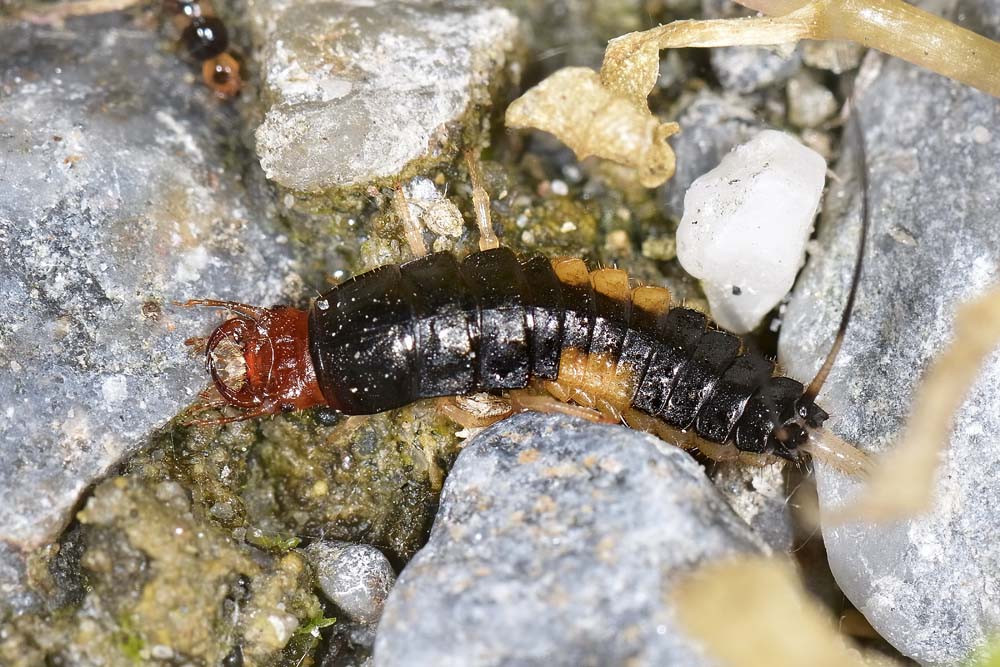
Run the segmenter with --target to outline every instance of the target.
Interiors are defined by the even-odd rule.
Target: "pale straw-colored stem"
[[[656,82],[660,50],[669,48],[782,45],[805,39],[826,40],[849,40],[903,59],[1000,98],[1000,44],[899,0],[743,0],[743,4],[770,15],[761,17],[691,21],[677,21],[642,32],[625,35],[610,42],[601,69],[601,80],[604,85],[643,105]]]
[[[1000,44],[900,0],[822,0],[814,4],[822,6],[818,28],[819,38],[852,40],[868,47],[874,48],[983,91],[1000,98]]]

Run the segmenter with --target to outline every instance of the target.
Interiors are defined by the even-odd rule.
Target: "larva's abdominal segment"
[[[472,254],[461,263],[449,253],[435,253],[402,265],[384,266],[354,278],[325,293],[309,314],[309,347],[319,388],[329,405],[349,414],[374,414],[426,398],[521,389],[538,380],[555,395],[619,417],[634,409],[714,443],[735,445],[738,450],[795,459],[810,430],[820,425],[827,415],[803,394],[803,385],[787,377],[773,376],[773,362],[745,348],[740,337],[716,328],[702,312],[670,306],[668,290],[652,287],[630,288],[626,273],[612,268],[590,272],[582,260],[534,258],[520,262],[508,248],[498,248]]]

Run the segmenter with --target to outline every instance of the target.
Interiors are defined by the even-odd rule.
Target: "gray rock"
[[[802,63],[801,48],[795,45],[786,52],[781,49],[759,47],[737,46],[711,49],[710,59],[713,70],[724,88],[730,91],[743,94],[751,93],[769,86],[780,84],[800,70]],[[702,0],[702,7],[704,18],[733,18],[749,15],[753,13],[730,0]]]
[[[479,126],[477,107],[489,105],[491,89],[499,85],[516,44],[518,20],[504,8],[434,3],[355,0],[318,2],[275,0],[250,0],[249,16],[258,48],[266,113],[256,132],[257,151],[268,178],[291,190],[309,192],[364,185],[417,171],[453,159],[456,139]]]
[[[429,542],[406,567],[389,597],[375,641],[376,666],[569,665],[709,665],[701,648],[678,630],[669,600],[674,582],[684,573],[711,559],[768,550],[728,506],[689,455],[651,436],[616,426],[591,424],[561,416],[522,413],[478,434],[461,454],[447,479]]]
[[[734,46],[715,49],[711,50],[710,59],[713,70],[724,88],[730,91],[743,94],[752,93],[766,87],[783,83],[800,70],[802,63],[801,50],[796,48],[787,53],[774,49],[758,47]]]
[[[683,214],[684,195],[694,180],[716,167],[724,156],[736,146],[749,140],[765,127],[754,112],[734,95],[720,95],[707,89],[698,93],[684,109],[676,119],[683,131],[669,140],[677,156],[677,172],[662,188],[664,211],[679,220]]]
[[[158,34],[138,29],[126,16],[72,20],[65,30],[22,26],[0,28],[0,236],[0,461],[0,592],[0,606],[24,607],[20,555],[54,538],[67,522],[80,493],[188,403],[207,382],[201,363],[182,345],[186,337],[205,334],[216,320],[204,311],[175,308],[170,302],[198,296],[226,297],[255,302],[277,300],[293,267],[279,231],[252,209],[255,199],[237,175],[222,166],[233,158],[226,142],[235,127],[233,113],[192,78],[189,67],[162,48]]]
[[[632,0],[547,0],[543,2],[536,0],[496,0],[496,4],[503,6],[515,13],[521,21],[520,30],[531,53],[535,54],[530,67],[538,71],[539,78],[564,66],[588,66],[596,69],[600,67],[608,41],[621,35],[648,27],[648,14],[642,5]],[[700,0],[685,0],[696,5]]]
[[[365,624],[378,622],[384,603],[395,581],[395,573],[387,558],[377,548],[367,545],[323,540],[312,543],[306,550],[307,557],[315,572],[319,586],[328,599],[354,621]]]
[[[1000,107],[998,100],[897,60],[875,57],[866,62],[859,80],[872,80],[861,96],[860,111],[868,155],[871,225],[866,267],[852,322],[838,360],[819,400],[834,416],[832,430],[869,452],[886,450],[903,427],[923,371],[951,339],[955,307],[1000,282],[1000,237],[997,233],[997,189],[1000,177]],[[1000,368],[996,354],[988,362],[955,419],[954,431],[938,477],[934,509],[925,515],[886,525],[856,524],[823,528],[832,570],[844,592],[890,643],[926,666],[962,663],[986,638],[1000,632]],[[839,319],[857,247],[859,204],[853,154],[846,154],[840,166],[841,177],[829,195],[819,242],[824,250],[809,265],[788,308],[780,346],[781,359],[792,376],[808,380],[828,350]],[[817,471],[822,508],[839,507],[861,484],[821,467]],[[962,15],[983,21],[967,27],[995,38],[1000,36],[1000,6],[987,1],[961,4]]]
[[[785,465],[748,465],[743,462],[729,461],[714,463],[711,467],[709,476],[733,510],[742,519],[776,552],[790,552],[794,546],[796,526],[788,500],[792,491],[786,481]]]
[[[838,102],[832,91],[822,84],[813,74],[804,71],[797,74],[789,80],[787,87],[788,109],[788,120],[799,128],[816,128],[835,114],[838,109]]]

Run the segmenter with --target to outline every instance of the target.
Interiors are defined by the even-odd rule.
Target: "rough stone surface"
[[[767,550],[761,541],[736,517],[693,459],[653,437],[616,426],[596,425],[560,416],[525,414],[508,419],[476,436],[459,457],[446,482],[437,518],[428,545],[406,566],[388,600],[376,638],[375,663],[378,667],[433,665],[437,667],[491,665],[709,665],[702,649],[679,631],[669,602],[672,586],[680,575],[711,559]]]
[[[735,93],[745,94],[754,92],[766,87],[782,83],[800,70],[802,63],[801,48],[793,44],[782,48],[776,48],[737,46],[711,49],[710,59],[713,70],[724,88]],[[702,13],[705,18],[733,18],[754,13],[730,0],[702,0]]]
[[[801,55],[798,49],[785,53],[779,50],[757,47],[734,46],[721,48],[712,50],[710,57],[713,70],[724,88],[733,92],[744,94],[751,93],[766,87],[782,83],[801,69]]]
[[[820,82],[815,76],[808,72],[800,72],[789,81],[787,87],[788,109],[788,120],[799,128],[816,128],[835,114],[838,108],[838,103],[832,91]]]
[[[874,79],[860,97],[860,115],[868,157],[871,223],[866,265],[853,318],[838,360],[819,400],[834,415],[833,430],[868,451],[888,449],[908,417],[913,393],[930,361],[950,342],[955,307],[1000,282],[1000,237],[997,233],[998,185],[1000,178],[1000,104],[997,100],[897,60],[873,57],[865,64],[861,80]],[[1000,630],[1000,364],[1000,356],[992,356],[954,421],[954,430],[938,476],[934,509],[921,517],[886,525],[853,525],[823,529],[833,571],[845,593],[888,641],[903,653],[928,666],[964,663],[972,650]],[[854,154],[842,159],[840,185],[831,193],[819,242],[823,251],[808,267],[789,306],[781,338],[780,357],[793,377],[809,378],[825,356],[837,327],[857,247],[860,213]],[[994,38],[1000,37],[1000,8],[993,2],[967,2],[958,7],[967,27]],[[822,508],[840,506],[860,485],[821,467],[817,470]]]
[[[262,95],[267,110],[256,132],[256,148],[266,175],[287,189],[310,192],[364,185],[452,158],[447,146],[479,120],[474,107],[490,103],[489,88],[496,85],[515,47],[518,20],[505,9],[470,3],[455,5],[413,2],[350,0],[317,3],[280,0],[250,0],[249,15],[262,65]]]
[[[0,607],[28,603],[19,584],[22,554],[54,537],[65,524],[80,492],[189,402],[206,383],[202,365],[188,354],[183,339],[205,333],[215,320],[205,312],[175,308],[170,302],[198,296],[228,297],[253,302],[276,302],[293,267],[279,231],[251,210],[253,196],[236,175],[222,168],[232,155],[225,143],[234,126],[234,114],[193,81],[186,65],[161,48],[156,34],[135,29],[127,16],[72,20],[64,30],[19,26],[0,29],[0,273],[0,461],[0,590]]]
[[[532,0],[497,0],[496,4],[506,7],[521,19],[520,30],[531,52],[539,55],[531,64],[532,69],[539,68],[543,74],[566,66],[588,66],[596,69],[600,67],[608,41],[621,35],[648,27],[648,14],[644,7],[632,0]],[[697,5],[698,0],[688,0]]]
[[[749,140],[765,126],[750,107],[734,95],[722,95],[706,89],[700,92],[685,108],[676,119],[683,131],[669,139],[677,157],[677,172],[662,188],[665,213],[679,220],[683,214],[685,194],[695,179],[717,166],[724,156],[734,147]]]
[[[710,468],[710,478],[735,512],[741,518],[776,552],[789,552],[794,546],[796,526],[789,500],[792,490],[786,482],[785,465],[749,465],[743,461],[715,462]]]
[[[808,66],[840,74],[857,68],[860,64],[866,50],[863,46],[854,42],[842,41],[825,41],[805,40],[802,44],[803,61]]]
[[[378,622],[385,600],[395,581],[395,573],[387,558],[374,546],[323,540],[311,544],[306,551],[307,557],[314,570],[320,588],[327,598],[354,621],[367,624]]]
[[[684,214],[677,231],[677,256],[686,271],[701,280],[715,320],[723,327],[737,333],[745,333],[755,328],[766,313],[773,309],[789,291],[805,257],[805,247],[811,232],[825,182],[826,164],[823,158],[787,133],[766,129],[727,155],[717,167],[696,180],[685,195]]]

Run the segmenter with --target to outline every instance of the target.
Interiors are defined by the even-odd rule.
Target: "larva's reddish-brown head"
[[[309,351],[308,334],[308,316],[306,312],[289,307],[257,308],[245,306],[233,309],[237,315],[221,324],[207,340],[206,362],[217,389],[227,403],[248,411],[247,417],[303,409],[326,403],[318,384]]]

